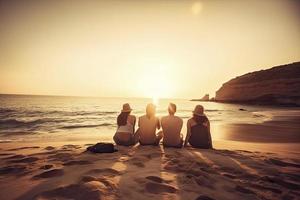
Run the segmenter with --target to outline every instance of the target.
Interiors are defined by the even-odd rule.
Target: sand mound
[[[85,199],[92,200],[111,199],[115,199],[116,195],[116,185],[112,182],[104,178],[98,178],[90,176],[84,176],[78,184],[72,184],[65,186],[63,186],[44,192],[40,194],[36,197],[37,200],[54,199],[67,199],[80,200]]]

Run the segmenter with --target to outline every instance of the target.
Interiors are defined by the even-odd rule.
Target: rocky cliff
[[[265,70],[258,71],[246,74],[235,78],[223,84],[221,88],[217,91],[215,99],[216,101],[229,102],[253,103],[262,104],[270,104],[291,105],[295,105],[300,106],[300,62],[299,62],[278,66]]]

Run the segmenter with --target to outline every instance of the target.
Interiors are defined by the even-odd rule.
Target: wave
[[[117,114],[117,112],[111,111],[61,111],[55,110],[53,111],[45,111],[42,113],[47,114],[52,114],[52,115],[54,114],[68,116],[85,115],[102,115],[113,114]],[[36,111],[39,112],[41,111]]]
[[[65,122],[68,120],[58,119],[48,118],[44,118],[42,119],[28,120],[12,119],[8,119],[0,120],[0,128],[4,127],[17,128],[24,127],[28,128],[34,126],[43,124],[48,123],[58,123]]]
[[[218,112],[223,111],[225,110],[212,109],[205,109],[205,112]]]
[[[92,128],[106,126],[113,126],[113,124],[107,123],[101,123],[103,124],[88,125],[74,125],[64,126],[60,128],[63,129],[69,129],[84,128]]]
[[[36,124],[43,123],[43,121],[44,120],[40,119],[29,121],[25,121],[14,119],[8,119],[4,120],[0,120],[0,125],[31,125]]]
[[[219,112],[224,111],[226,110],[212,109],[205,109],[204,112]],[[187,112],[191,113],[193,110],[179,110],[176,112]],[[166,112],[164,110],[161,112]]]
[[[8,113],[15,112],[15,110],[7,108],[0,108],[0,113]]]

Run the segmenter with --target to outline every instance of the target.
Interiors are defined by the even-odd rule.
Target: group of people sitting
[[[138,128],[135,132],[136,117],[131,114],[132,109],[128,103],[125,103],[117,119],[118,128],[113,138],[116,144],[120,145],[129,146],[137,144],[138,142],[142,145],[159,145],[161,139],[164,147],[171,147],[180,148],[189,144],[193,147],[198,148],[212,148],[212,143],[210,131],[210,124],[208,119],[204,113],[204,107],[198,104],[193,111],[193,115],[187,122],[187,133],[184,141],[181,131],[183,124],[183,120],[179,117],[175,115],[176,111],[176,105],[172,103],[169,104],[168,109],[169,115],[165,116],[160,119],[155,116],[156,112],[156,106],[152,103],[147,105],[146,110],[146,114],[138,118]]]

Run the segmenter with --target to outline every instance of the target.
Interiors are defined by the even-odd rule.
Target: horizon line
[[[15,93],[0,93],[0,95],[4,95],[19,96],[37,96],[54,97],[72,97],[89,98],[114,98],[135,99],[154,99],[151,97],[135,97],[129,96],[131,97],[114,96],[92,96],[86,95],[88,96],[82,95],[83,96],[77,95],[65,95],[47,94],[33,94]],[[163,98],[158,98],[161,99],[171,99],[186,100],[190,100],[195,98],[187,98],[171,97],[165,98],[165,97]]]

